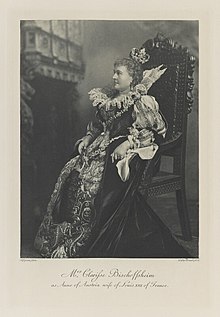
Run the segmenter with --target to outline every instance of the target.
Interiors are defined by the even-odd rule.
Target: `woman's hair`
[[[137,62],[130,58],[124,58],[120,59],[117,59],[114,64],[114,67],[123,66],[125,66],[127,69],[129,74],[132,78],[132,84],[133,88],[135,86],[142,81],[143,77],[143,71],[140,63]]]

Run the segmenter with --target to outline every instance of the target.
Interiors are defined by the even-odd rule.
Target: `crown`
[[[138,49],[136,48],[132,48],[131,52],[130,53],[130,57],[135,61],[139,63],[143,64],[149,61],[150,57],[150,55],[146,53],[145,48]]]

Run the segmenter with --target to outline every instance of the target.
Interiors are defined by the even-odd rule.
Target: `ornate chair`
[[[168,129],[165,141],[161,144],[157,153],[151,163],[150,171],[143,175],[143,178],[139,189],[141,193],[148,197],[159,195],[175,191],[176,193],[177,205],[180,222],[183,238],[190,241],[192,238],[186,200],[185,185],[185,161],[186,147],[187,115],[191,112],[193,101],[192,92],[194,84],[193,77],[195,58],[189,54],[188,49],[178,45],[170,39],[166,38],[159,33],[154,39],[146,41],[143,46],[151,57],[149,61],[146,65],[147,69],[163,64],[167,69],[161,78],[149,89],[149,94],[154,96],[159,103],[160,109],[168,124]],[[173,158],[173,172],[160,172],[160,162],[162,156],[167,156]]]

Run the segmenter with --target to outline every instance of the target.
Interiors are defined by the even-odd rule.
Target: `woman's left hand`
[[[130,147],[130,145],[129,141],[125,140],[127,141],[125,141],[117,147],[116,148],[112,154],[111,153],[112,158],[112,162],[116,161],[114,160],[119,160],[123,159],[126,155],[127,152]]]

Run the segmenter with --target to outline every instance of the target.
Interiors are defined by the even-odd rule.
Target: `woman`
[[[92,122],[88,125],[86,136],[77,142],[78,152],[63,168],[57,182],[42,223],[35,240],[35,246],[43,257],[61,258],[82,257],[186,257],[190,255],[178,244],[167,228],[145,202],[137,190],[144,170],[149,168],[151,160],[158,150],[158,143],[166,134],[166,125],[159,111],[159,107],[154,97],[147,95],[148,88],[167,70],[160,66],[149,71],[142,72],[142,64],[147,62],[150,57],[144,50],[133,49],[130,54],[130,58],[126,58],[116,61],[114,65],[114,89],[94,89],[88,93],[96,110],[97,122]]]

